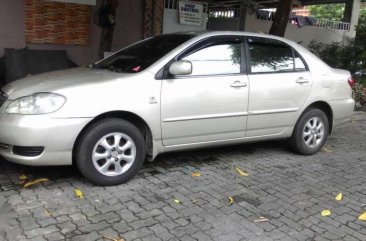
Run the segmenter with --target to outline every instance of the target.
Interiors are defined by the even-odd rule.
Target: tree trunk
[[[276,13],[274,19],[273,23],[270,30],[269,34],[283,37],[285,34],[286,29],[289,19],[290,14],[292,9],[292,0],[279,0]]]
[[[346,0],[344,14],[343,18],[343,22],[351,23],[352,16],[353,4],[353,0],[348,0],[347,2]]]
[[[245,31],[245,27],[247,14],[247,7],[245,3],[242,3],[240,7],[240,11],[239,24],[238,29],[239,27],[239,31]]]
[[[110,28],[102,28],[100,40],[98,50],[98,55],[99,59],[103,59],[104,57],[104,52],[109,52],[112,50],[112,46],[114,30],[114,26]],[[108,4],[110,5],[112,10],[111,13],[115,15],[118,4],[118,0],[106,0],[106,4]]]

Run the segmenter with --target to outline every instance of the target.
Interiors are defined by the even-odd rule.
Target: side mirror
[[[190,75],[192,72],[192,63],[188,61],[181,60],[181,61],[174,62],[170,65],[169,69],[169,73],[172,75]]]

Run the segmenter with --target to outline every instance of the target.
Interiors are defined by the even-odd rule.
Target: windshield
[[[102,69],[107,69],[112,71],[124,73],[135,73],[140,72],[144,70],[160,59],[168,53],[180,45],[190,39],[194,37],[194,35],[172,34],[168,35],[164,35],[151,38],[142,41],[124,49],[101,61],[92,67]]]

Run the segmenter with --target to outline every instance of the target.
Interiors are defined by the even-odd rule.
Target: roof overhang
[[[59,2],[70,3],[82,4],[91,5],[96,5],[96,0],[46,0],[49,1]]]
[[[302,6],[313,5],[328,4],[345,3],[348,1],[346,0],[294,0],[294,6]],[[209,6],[216,7],[224,7],[222,8],[229,7],[227,8],[234,7],[238,7],[244,2],[246,1],[242,0],[208,0]],[[261,8],[273,8],[277,6],[279,0],[252,0],[253,3],[257,5]]]

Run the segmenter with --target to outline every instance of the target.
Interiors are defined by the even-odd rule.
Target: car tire
[[[289,140],[290,148],[294,151],[300,154],[305,155],[312,155],[318,152],[323,146],[328,136],[329,130],[329,123],[327,115],[321,110],[316,108],[309,108],[303,113],[296,124],[292,135]]]
[[[144,137],[139,129],[128,121],[115,118],[99,120],[92,124],[83,134],[79,140],[75,152],[76,163],[79,170],[87,180],[97,185],[108,186],[121,184],[126,182],[142,167],[146,154],[146,149]]]

